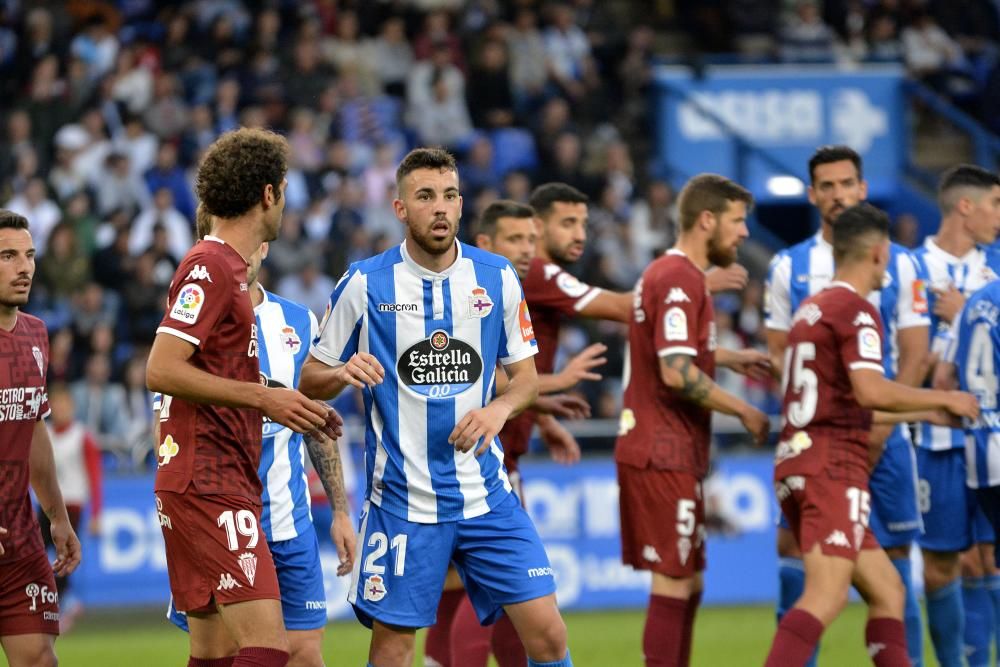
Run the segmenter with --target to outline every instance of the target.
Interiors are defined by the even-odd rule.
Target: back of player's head
[[[885,240],[889,235],[889,217],[884,211],[870,204],[862,202],[843,211],[837,218],[833,226],[833,248],[835,264],[866,258],[872,246]]]
[[[810,178],[811,182],[815,183],[815,168],[821,165],[844,161],[849,161],[853,163],[856,169],[859,181],[863,178],[862,158],[855,150],[845,145],[825,145],[817,149],[810,159],[808,165]]]
[[[1000,185],[1000,178],[997,174],[978,166],[967,164],[960,164],[945,171],[940,180],[938,188],[938,201],[942,214],[946,216],[951,212],[962,198],[971,198],[977,200],[993,188]]]
[[[688,181],[680,192],[678,199],[679,223],[681,231],[685,232],[692,229],[703,212],[708,211],[717,217],[725,212],[731,202],[744,202],[749,210],[753,204],[753,197],[751,193],[736,182],[717,174],[706,173],[697,175]]]
[[[532,207],[512,200],[501,199],[493,202],[486,208],[480,216],[476,229],[476,234],[482,234],[494,239],[498,229],[498,223],[501,218],[516,218],[521,219],[534,217],[534,211]]]
[[[196,182],[196,191],[199,199],[209,214],[226,219],[238,217],[247,213],[261,202],[265,186],[273,186],[276,201],[281,195],[280,187],[288,169],[289,146],[284,137],[268,130],[242,128],[224,134],[208,148],[198,171]]]
[[[417,170],[424,169],[429,169],[441,171],[453,171],[457,173],[457,165],[454,157],[446,150],[439,148],[418,148],[411,150],[403,159],[396,170],[396,183],[398,191],[402,194],[402,183],[406,176]]]
[[[29,222],[25,217],[12,211],[4,209],[0,209],[0,229],[20,229],[29,230]]]
[[[544,218],[549,214],[556,203],[586,204],[590,201],[587,195],[575,188],[567,184],[558,182],[551,182],[540,185],[534,189],[529,198],[529,203],[539,217]]]
[[[196,229],[197,239],[200,240],[211,234],[213,225],[213,220],[211,215],[205,208],[203,204],[199,203],[196,210]]]

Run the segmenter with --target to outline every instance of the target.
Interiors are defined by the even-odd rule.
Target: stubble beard
[[[718,241],[718,237],[714,237],[710,240],[707,254],[710,264],[721,268],[725,268],[733,264],[737,260],[738,247],[735,247],[730,250],[722,246]]]

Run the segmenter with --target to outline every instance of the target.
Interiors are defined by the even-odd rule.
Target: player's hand
[[[57,518],[51,522],[51,537],[56,550],[56,559],[52,565],[55,576],[67,576],[75,570],[81,561],[81,545],[69,521]]]
[[[767,353],[755,349],[749,348],[736,351],[730,351],[733,356],[733,360],[729,365],[729,369],[758,381],[766,381],[772,377],[772,368],[770,358]]]
[[[967,418],[971,420],[978,418],[980,410],[978,401],[974,395],[966,392],[958,391],[948,391],[948,396],[947,403],[944,407],[952,414],[958,417]]]
[[[758,409],[748,405],[740,417],[741,421],[748,432],[752,437],[756,446],[763,445],[767,441],[770,430],[770,421],[767,415]]]
[[[927,411],[924,421],[932,425],[941,426],[952,428],[962,428],[963,425],[961,419],[948,411],[943,409]]]
[[[331,429],[327,421],[331,419],[330,412],[337,413],[324,403],[308,398],[297,390],[284,388],[267,388],[261,412],[273,420],[299,433],[308,434],[319,429],[325,433]],[[339,436],[330,435],[334,439]],[[335,420],[339,420],[338,414]]]
[[[559,394],[540,395],[531,407],[538,412],[565,419],[585,419],[591,416],[590,404],[583,398],[574,394]]]
[[[949,323],[953,322],[963,307],[965,302],[965,296],[957,289],[952,285],[945,289],[934,289],[935,297],[935,302],[933,310],[934,314]]]
[[[8,534],[8,530],[6,528],[0,527],[0,537],[4,536]],[[0,556],[2,556],[5,552],[5,551],[1,542],[0,545]]]
[[[602,356],[608,349],[603,343],[595,343],[590,345],[569,360],[559,375],[563,388],[568,389],[583,381],[598,381],[602,379],[602,375],[593,371],[593,369],[606,363],[607,359]]]
[[[345,382],[359,389],[370,388],[382,383],[385,375],[385,371],[382,365],[371,353],[359,352],[353,355],[341,369],[342,377]]]
[[[307,437],[324,437],[336,442],[343,434],[343,420],[339,413],[322,400],[314,399],[318,405],[327,410],[326,419],[324,426],[310,432]]]
[[[749,279],[747,268],[735,263],[725,268],[713,268],[706,272],[706,286],[711,293],[733,290],[741,290],[745,288]]]
[[[539,420],[539,436],[548,449],[552,459],[558,463],[567,465],[579,462],[581,458],[581,450],[579,444],[570,432],[554,418]]]
[[[351,573],[356,555],[356,534],[351,519],[345,511],[335,511],[330,530],[332,539],[337,551],[339,562],[337,570],[338,577]]]
[[[476,457],[485,452],[510,416],[511,409],[501,402],[494,401],[482,408],[472,410],[463,417],[455,427],[449,436],[448,442],[461,452],[467,452],[481,442],[475,453]]]

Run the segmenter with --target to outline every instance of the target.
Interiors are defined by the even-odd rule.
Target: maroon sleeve
[[[525,280],[524,289],[531,307],[545,307],[557,310],[568,315],[574,315],[581,310],[600,293],[600,289],[586,284],[553,263],[539,263],[534,265]]]
[[[229,268],[221,258],[212,254],[192,253],[187,256],[175,272],[170,288],[166,313],[156,333],[167,333],[183,339],[198,347],[210,335],[219,320],[228,311],[233,295],[232,275]]]
[[[661,270],[643,279],[643,293],[644,310],[652,315],[655,326],[655,336],[654,345],[658,355],[685,354],[693,357],[698,355],[698,344],[701,325],[699,318],[705,296],[704,281],[692,270]]]
[[[883,373],[883,334],[879,315],[873,306],[863,298],[854,299],[834,316],[833,322],[841,357],[846,372],[862,369],[876,370]]]

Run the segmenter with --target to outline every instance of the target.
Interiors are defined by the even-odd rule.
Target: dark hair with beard
[[[962,193],[956,191],[963,189],[979,190],[984,193],[996,186],[1000,186],[1000,176],[988,170],[975,165],[965,164],[960,164],[945,171],[940,180],[938,188],[938,201],[942,214],[948,215],[962,197]]]
[[[536,215],[543,218],[549,214],[555,203],[587,204],[589,200],[588,196],[579,190],[567,184],[559,182],[551,182],[540,185],[533,190],[529,198],[529,204],[534,210]]]
[[[225,219],[235,218],[245,214],[262,201],[264,186],[271,185],[274,189],[275,202],[281,199],[280,186],[288,170],[289,145],[283,136],[263,129],[242,128],[224,134],[209,147],[198,170],[195,188],[198,198],[208,213]]]
[[[862,202],[843,211],[837,218],[833,227],[833,249],[835,265],[856,259],[865,257],[871,246],[887,238],[889,234],[889,217],[884,211],[870,204]]]
[[[493,202],[483,211],[476,227],[476,234],[484,234],[492,239],[496,236],[499,219],[505,217],[522,219],[534,217],[534,210],[530,206],[511,200],[505,200],[501,199]]]
[[[418,148],[411,150],[403,159],[396,170],[396,180],[397,190],[402,193],[402,180],[414,171],[421,169],[435,169],[441,171],[453,171],[457,173],[457,165],[454,157],[446,150],[439,148]]]
[[[4,209],[0,209],[0,229],[20,229],[29,230],[29,223],[26,217],[9,210]]]
[[[815,168],[821,165],[844,161],[851,161],[855,166],[859,180],[863,179],[862,158],[855,150],[845,145],[826,145],[817,149],[809,160],[808,166],[811,182],[815,183]]]
[[[716,174],[701,174],[690,179],[681,191],[678,198],[679,224],[682,231],[690,231],[703,211],[709,211],[717,217],[726,211],[730,202],[744,202],[749,210],[753,205],[753,197],[750,192],[732,180]]]

